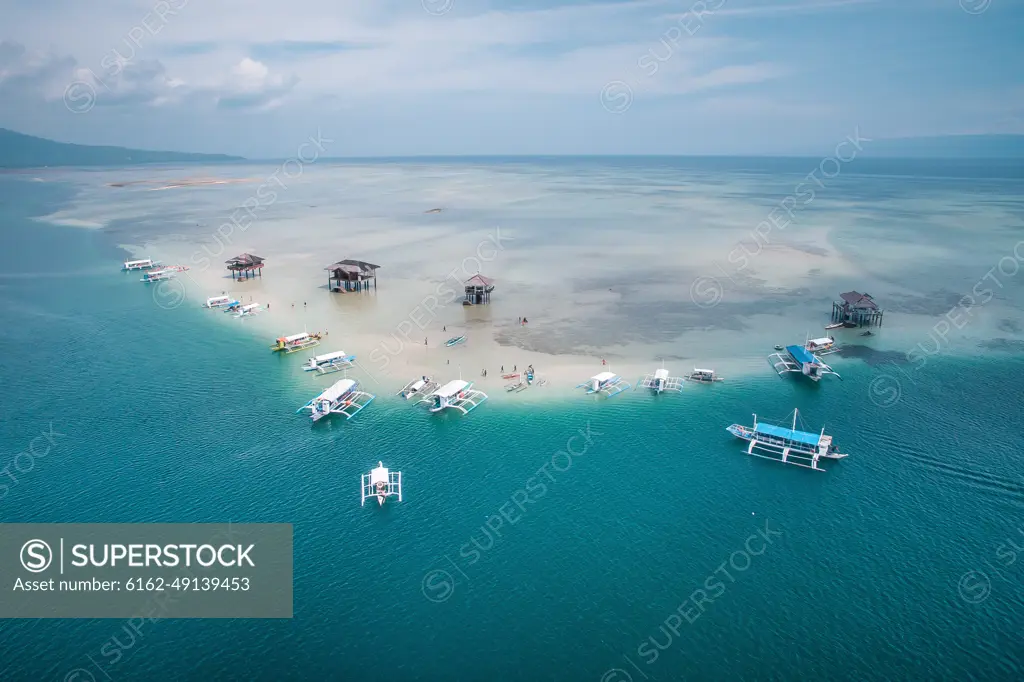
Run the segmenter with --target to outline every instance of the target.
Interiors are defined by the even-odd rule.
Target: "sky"
[[[0,28],[0,127],[67,142],[240,155],[252,158],[287,158],[312,136],[321,138],[327,156],[550,154],[818,154],[855,132],[868,138],[1024,132],[1024,0],[635,0],[630,2],[574,0],[306,0],[111,0],[99,4],[56,0],[8,0]]]

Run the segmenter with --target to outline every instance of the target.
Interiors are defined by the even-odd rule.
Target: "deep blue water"
[[[29,220],[72,199],[68,187],[0,177],[0,467],[51,425],[62,437],[0,500],[0,519],[7,522],[286,522],[295,524],[295,606],[292,620],[166,620],[147,625],[134,641],[119,620],[5,621],[0,626],[0,680],[64,680],[79,667],[98,680],[618,680],[949,679],[1016,680],[1024,676],[1024,556],[1024,507],[1024,469],[1021,448],[1024,359],[1012,354],[935,358],[920,368],[837,360],[846,381],[813,386],[764,374],[657,399],[631,392],[609,401],[578,400],[528,409],[488,403],[466,418],[433,418],[385,395],[352,422],[314,429],[293,411],[312,394],[295,358],[282,358],[206,319],[208,312],[186,307],[162,310],[146,287],[117,271],[123,255],[103,232],[56,227]],[[823,423],[852,456],[817,473],[748,458],[723,427],[758,416],[781,419],[796,406],[811,429]],[[379,459],[404,473],[406,499],[381,509],[358,506],[358,476]],[[529,486],[535,491],[513,522],[492,533],[483,525]],[[567,466],[556,454],[580,429],[591,433],[589,446]],[[696,612],[692,596],[699,588],[715,597]],[[121,658],[101,655],[115,637]],[[680,606],[694,621],[669,620]],[[771,542],[749,541],[768,528]]]

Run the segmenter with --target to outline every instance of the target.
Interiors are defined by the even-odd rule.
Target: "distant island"
[[[984,159],[1024,159],[1024,135],[1004,134],[987,134],[985,135],[950,135],[944,136],[877,139],[864,143],[864,157],[909,158]]]
[[[155,163],[194,162],[228,162],[245,160],[241,157],[219,154],[203,154],[141,150],[110,146],[97,146],[69,144],[23,134],[0,128],[0,168],[35,168],[47,166],[80,166],[137,165]]]

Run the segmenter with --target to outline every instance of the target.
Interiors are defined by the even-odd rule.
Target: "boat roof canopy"
[[[808,351],[804,347],[797,345],[791,345],[786,347],[787,352],[797,361],[803,364],[818,364],[817,359]]]
[[[304,339],[310,336],[308,333],[302,333],[279,338],[279,341],[283,340],[286,342],[292,342]]]
[[[317,362],[327,362],[333,360],[348,357],[344,351],[338,351],[322,355],[315,356],[314,359]]]
[[[819,346],[831,344],[834,342],[832,338],[828,337],[820,337],[822,338],[811,339],[806,343],[813,344]]]
[[[469,382],[462,380],[452,380],[438,389],[434,394],[443,397],[452,397],[469,386]]]
[[[357,382],[351,379],[342,379],[327,389],[317,397],[317,400],[325,399],[333,401],[339,398],[355,388]]]
[[[821,437],[819,434],[793,430],[760,422],[756,424],[755,432],[786,439],[808,445],[817,446]]]
[[[658,369],[654,374],[655,378],[662,379],[668,378],[668,369]]]
[[[612,372],[603,372],[593,376],[592,379],[601,382],[609,380],[614,378],[617,376]]]
[[[708,375],[714,374],[714,370],[710,369],[708,369],[694,368],[693,372],[695,373],[706,374],[710,374]]]
[[[387,468],[382,466],[378,466],[371,471],[370,476],[370,480],[371,484],[375,484],[379,482],[382,482],[386,484],[389,482],[389,473]]]

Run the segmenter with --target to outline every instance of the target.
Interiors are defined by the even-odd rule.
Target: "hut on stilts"
[[[264,266],[264,259],[260,257],[246,253],[240,255],[226,261],[228,270],[231,272],[233,279],[246,279],[257,276],[262,277],[262,269]]]
[[[882,326],[883,312],[875,302],[870,295],[853,291],[840,294],[841,302],[833,302],[832,321],[836,323],[841,323],[846,327],[877,326]]]
[[[325,268],[329,273],[328,282],[328,289],[333,292],[343,292],[364,291],[370,289],[371,283],[375,290],[377,286],[376,270],[381,266],[362,261],[347,259],[337,262]]]
[[[490,302],[490,295],[494,288],[494,280],[484,276],[478,273],[466,281],[465,286],[465,298],[462,304],[467,306]]]

